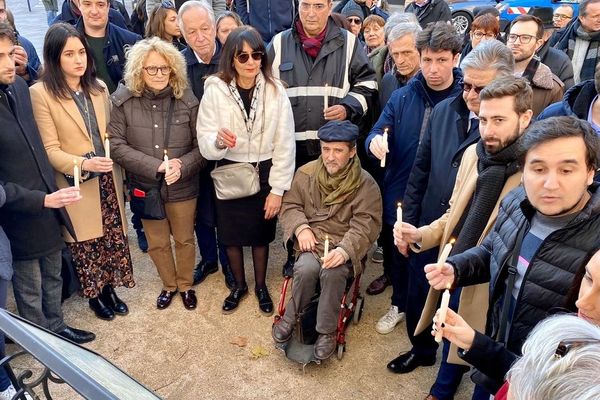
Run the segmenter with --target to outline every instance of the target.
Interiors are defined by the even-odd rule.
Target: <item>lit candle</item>
[[[441,304],[437,320],[440,326],[445,323],[450,299],[450,293],[449,289],[450,285],[448,285],[447,289],[443,291]],[[442,330],[437,330],[435,336],[435,341],[439,343],[441,342],[443,337]]]
[[[325,235],[324,250],[324,258],[328,256],[329,250],[329,238],[327,234]]]
[[[386,128],[384,129],[383,138],[383,142],[385,145],[385,146],[387,152],[388,146],[388,128]],[[380,167],[384,168],[386,163],[386,154],[384,154],[382,159],[380,161]]]
[[[397,218],[396,225],[397,225],[400,230],[401,228],[403,218],[402,213],[402,209],[401,202],[398,202],[397,205]],[[397,243],[395,239],[394,240],[394,245],[397,245]]]
[[[167,150],[165,148],[164,153],[164,160],[166,164],[165,165],[165,174],[168,175],[169,175],[170,171],[169,162],[169,158],[167,154]]]
[[[324,114],[328,107],[328,97],[329,89],[328,84],[325,84],[324,104],[323,109]]]
[[[108,135],[107,135],[104,142],[105,157],[108,158],[110,158],[110,144],[109,140]]]
[[[76,159],[73,160],[74,165],[73,169],[74,185],[78,190],[80,187],[80,174],[78,165]]]
[[[455,241],[454,239],[451,239],[444,247],[441,255],[440,256],[438,260],[438,264],[440,271],[441,271],[452,249],[452,247]]]

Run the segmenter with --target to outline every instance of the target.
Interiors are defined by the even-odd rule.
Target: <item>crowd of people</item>
[[[294,340],[299,317],[319,291],[314,358],[325,361],[336,351],[337,314],[349,279],[362,271],[368,258],[383,271],[365,290],[375,297],[391,286],[391,300],[373,330],[387,335],[404,320],[412,348],[386,364],[390,372],[402,375],[436,363],[442,338],[442,361],[426,400],[453,399],[466,371],[475,383],[473,399],[596,399],[600,397],[600,199],[597,172],[600,166],[600,71],[598,63],[600,0],[582,0],[576,16],[570,6],[532,8],[501,32],[497,8],[479,8],[467,34],[459,35],[451,24],[450,8],[444,0],[415,0],[401,13],[389,14],[385,2],[365,0],[251,0],[138,1],[130,17],[120,0],[44,0],[49,24],[40,61],[34,46],[18,32],[4,0],[0,0],[0,119],[5,133],[0,138],[0,306],[5,307],[8,285],[12,284],[19,316],[79,344],[95,340],[94,333],[71,327],[63,319],[61,300],[71,269],[94,316],[107,321],[130,310],[116,292],[135,286],[126,208],[128,202],[138,247],[149,255],[163,283],[155,305],[163,311],[179,296],[186,310],[198,307],[194,287],[221,268],[229,294],[223,301],[222,313],[234,313],[248,294],[243,247],[250,247],[259,312],[270,317],[275,307],[266,283],[270,249],[280,223],[287,252],[282,274],[293,277],[292,299],[271,330],[277,345]],[[4,369],[0,369],[0,399],[13,397],[15,389]]]

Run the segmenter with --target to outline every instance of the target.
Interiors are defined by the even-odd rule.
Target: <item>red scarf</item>
[[[506,400],[507,398],[509,386],[509,382],[507,381],[505,381],[503,385],[496,394],[494,398],[496,400]]]
[[[316,58],[323,44],[326,35],[327,27],[320,33],[316,37],[312,38],[308,36],[305,32],[302,24],[299,18],[296,23],[296,29],[297,31],[304,50],[311,58]]]

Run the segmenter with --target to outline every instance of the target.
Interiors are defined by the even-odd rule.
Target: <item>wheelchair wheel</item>
[[[362,316],[362,314],[364,306],[364,299],[362,296],[358,296],[356,306],[354,312],[355,316],[353,319],[353,324],[358,324]]]
[[[337,348],[337,356],[338,360],[341,360],[343,358],[345,347],[345,345],[340,343]]]

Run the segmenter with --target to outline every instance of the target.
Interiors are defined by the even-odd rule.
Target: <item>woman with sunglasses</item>
[[[174,4],[168,0],[164,0],[156,6],[150,14],[146,27],[145,36],[146,38],[150,38],[154,36],[158,37],[167,42],[171,43],[180,51],[187,47],[180,40],[181,36],[181,32],[177,22],[177,11]]]
[[[131,198],[131,208],[139,210],[149,246],[148,252],[158,271],[163,286],[155,304],[159,310],[167,308],[178,291],[181,295],[184,307],[189,310],[195,309],[197,304],[195,292],[192,288],[195,257],[194,223],[199,182],[198,173],[204,162],[197,148],[195,124],[198,107],[198,102],[188,84],[185,61],[182,54],[171,45],[157,37],[141,40],[130,49],[125,67],[124,81],[111,96],[113,105],[109,127],[112,158],[126,170]],[[151,205],[157,206],[159,212],[149,213]],[[171,235],[175,244],[175,257],[171,245]]]
[[[106,86],[96,78],[93,60],[85,39],[82,34],[69,24],[59,23],[50,27],[46,33],[44,45],[44,72],[40,81],[30,88],[34,115],[49,159],[56,172],[56,181],[60,188],[74,185],[74,166],[81,170],[80,189],[83,200],[65,208],[75,228],[76,237],[72,237],[65,231],[65,239],[72,254],[74,265],[81,283],[83,296],[89,299],[89,305],[99,319],[112,320],[117,315],[128,314],[128,307],[116,294],[114,288],[120,286],[135,287],[132,271],[132,265],[125,228],[124,200],[120,186],[122,181],[121,171],[105,152],[104,142],[107,137],[107,125],[110,115],[110,105]]]
[[[245,26],[232,30],[223,47],[218,73],[206,79],[205,90],[200,107],[197,126],[199,147],[203,156],[210,160],[217,160],[217,167],[243,163],[258,167],[260,190],[256,194],[234,199],[225,199],[217,193],[217,223],[220,241],[225,245],[236,284],[224,302],[222,312],[228,314],[236,310],[241,300],[247,295],[248,289],[245,277],[243,247],[251,246],[254,267],[255,289],[260,311],[267,316],[273,314],[273,303],[266,286],[266,274],[270,242],[274,240],[277,214],[279,213],[284,192],[290,188],[294,171],[295,147],[294,124],[291,106],[283,86],[272,77],[271,65],[266,56],[264,43],[259,33],[253,28]]]
[[[434,319],[435,323],[433,335],[437,329],[442,331],[442,336],[462,349],[458,352],[461,357],[474,348],[477,355],[481,354],[485,356],[475,359],[469,358],[468,361],[476,368],[490,377],[501,381],[509,370],[511,366],[517,359],[518,355],[509,351],[501,344],[489,337],[476,331],[468,325],[462,317],[449,308],[444,325],[440,326],[436,321],[438,313]],[[600,326],[600,243],[588,253],[574,278],[565,308],[568,312],[577,312],[577,317],[597,326]],[[522,352],[526,352],[525,345]]]

